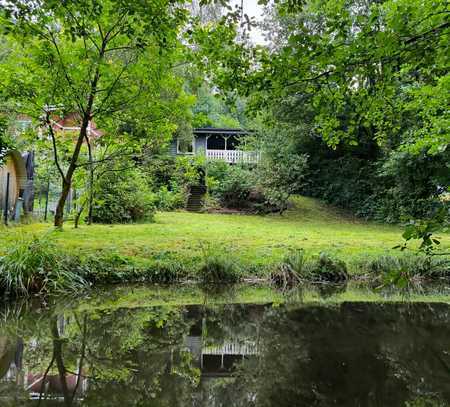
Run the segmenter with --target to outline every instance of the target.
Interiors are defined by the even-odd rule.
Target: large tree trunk
[[[70,192],[71,184],[71,179],[69,180],[68,181],[67,178],[63,182],[61,195],[60,195],[57,206],[55,212],[54,225],[55,227],[62,228],[64,220],[64,210],[66,201],[68,196]]]

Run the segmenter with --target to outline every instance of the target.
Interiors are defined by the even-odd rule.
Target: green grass
[[[401,242],[401,227],[365,222],[337,211],[310,198],[300,197],[294,199],[294,207],[283,215],[270,215],[266,216],[244,215],[203,214],[183,212],[160,213],[155,216],[156,223],[124,225],[102,225],[82,226],[76,230],[68,222],[62,232],[54,232],[57,243],[70,253],[81,251],[91,253],[98,250],[114,250],[125,256],[133,257],[135,262],[144,264],[149,261],[178,259],[195,262],[200,261],[205,248],[227,252],[232,256],[245,264],[259,266],[280,261],[289,249],[303,248],[308,257],[325,251],[350,263],[369,257],[398,252],[390,248]],[[40,223],[0,229],[0,253],[20,235],[34,233],[40,235],[52,230],[51,225]],[[442,236],[442,247],[450,247],[449,234]]]

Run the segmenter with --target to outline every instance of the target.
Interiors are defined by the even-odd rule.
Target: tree
[[[282,113],[278,107],[293,108],[306,105],[301,118],[313,123],[315,131],[331,146],[336,147],[341,141],[355,145],[363,131],[385,148],[402,143],[405,149],[425,150],[433,154],[445,149],[449,141],[449,115],[442,107],[448,105],[449,81],[446,66],[448,62],[449,10],[447,1],[428,2],[405,0],[384,2],[361,0],[345,1],[311,0],[304,2],[283,1],[268,10],[270,18],[266,25],[274,39],[271,48],[260,50],[255,54],[254,69],[236,83],[255,96],[255,106],[269,105],[275,113]],[[277,114],[280,119],[293,120],[285,114]]]
[[[55,213],[55,227],[62,227],[64,207],[78,166],[83,144],[89,141],[89,129],[94,120],[99,123],[105,120],[111,120],[117,124],[123,119],[124,114],[137,106],[145,107],[154,95],[158,94],[165,79],[172,74],[172,68],[179,45],[178,33],[188,18],[182,0],[153,0],[131,1],[94,0],[66,1],[40,0],[32,2],[24,0],[10,0],[2,2],[0,19],[10,45],[10,53],[2,60],[0,68],[4,80],[0,92],[6,97],[15,101],[17,109],[39,121],[53,145],[54,161],[62,180],[62,190]],[[79,128],[67,155],[67,162],[61,162],[57,136],[54,126],[55,117],[62,117],[72,113],[79,121]]]
[[[258,117],[263,117],[265,126],[275,131],[286,126],[291,128],[291,137],[299,153],[310,153],[310,172],[312,179],[308,189],[321,198],[328,196],[332,201],[339,193],[342,198],[337,201],[358,212],[397,221],[410,216],[426,216],[439,201],[438,192],[449,183],[447,166],[450,142],[448,105],[450,100],[448,66],[449,10],[447,1],[423,2],[418,0],[384,1],[355,0],[349,1],[321,0],[281,1],[267,8],[264,26],[270,41],[268,47],[226,43],[217,57],[221,62],[211,66],[212,77],[222,89],[248,95],[248,108]],[[322,185],[315,181],[326,172],[328,167],[328,175]],[[210,42],[205,44],[205,51],[216,39],[212,34]],[[341,193],[345,182],[348,194]],[[393,162],[400,171],[392,172]],[[439,166],[447,176],[441,177]],[[373,206],[367,211],[366,203]],[[341,185],[334,183],[339,178]],[[358,188],[353,187],[358,180]]]

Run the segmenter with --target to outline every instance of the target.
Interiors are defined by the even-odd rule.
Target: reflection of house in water
[[[201,336],[188,336],[186,339],[186,345],[196,360],[197,366],[201,369],[202,377],[229,376],[236,363],[243,361],[244,359],[258,354],[257,345],[255,341],[243,340],[230,340],[226,341],[221,344],[214,344],[208,345],[204,343]]]
[[[127,356],[134,365],[142,367],[143,371],[137,370],[132,374],[139,380],[148,373],[144,373],[147,357],[150,362],[156,353],[162,356],[159,361],[167,364],[167,371],[170,375],[177,376],[172,370],[174,355],[188,351],[192,356],[191,367],[201,370],[201,383],[194,391],[196,399],[208,392],[208,387],[219,379],[231,376],[237,364],[254,357],[258,354],[258,343],[259,325],[253,321],[259,321],[265,307],[247,306],[245,310],[238,309],[234,315],[226,312],[209,309],[199,306],[190,306],[185,308],[183,314],[188,329],[175,339],[172,345],[163,345],[152,348],[149,354],[131,351]],[[8,394],[36,400],[42,397],[57,403],[65,402],[68,392],[70,397],[74,394],[77,402],[88,399],[88,389],[93,395],[98,388],[93,367],[87,360],[82,364],[83,368],[79,368],[80,355],[65,353],[65,360],[76,361],[75,368],[69,369],[65,375],[67,390],[63,388],[56,361],[49,369],[51,354],[40,353],[39,367],[26,365],[35,358],[34,354],[43,346],[37,339],[32,339],[23,344],[21,340],[12,341],[5,339],[3,347],[0,336],[0,386],[5,383],[10,383]],[[53,355],[55,355],[55,338],[69,340],[68,329],[73,319],[61,316],[52,321],[52,334],[46,338],[51,339],[53,344]],[[152,331],[143,332],[143,341],[158,343],[158,336],[164,333],[164,326],[152,338]],[[0,407],[1,399],[4,395],[0,394]],[[235,321],[235,316],[239,322]]]
[[[34,372],[33,369],[23,363],[24,353],[27,349],[20,338],[14,342],[5,337],[0,337],[0,383],[8,383],[16,387],[16,391],[25,391],[31,400],[47,399],[55,401],[64,402],[66,398],[81,400],[88,389],[88,379],[83,376],[83,372],[73,373],[67,373],[65,376],[65,385],[66,389],[63,388],[62,381],[58,373],[55,372],[56,368],[56,363],[52,364],[54,368],[50,374],[50,368],[45,372]],[[58,322],[58,330],[64,329],[64,319],[60,318]],[[27,344],[30,351],[38,345],[33,341]],[[65,391],[67,391],[66,395],[64,396]]]
[[[198,368],[200,368],[202,377],[214,377],[229,376],[237,363],[241,362],[247,358],[258,355],[258,332],[256,331],[245,334],[232,334],[226,337],[214,340],[207,336],[207,319],[203,316],[192,326],[189,334],[185,340],[186,346],[193,356]],[[191,312],[195,310],[191,307]]]

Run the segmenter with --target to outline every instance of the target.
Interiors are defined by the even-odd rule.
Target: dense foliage
[[[93,209],[93,221],[100,223],[126,223],[146,220],[150,222],[153,218],[155,208],[154,203],[154,196],[150,189],[148,184],[140,171],[136,169],[132,169],[126,170],[120,169],[117,171],[111,170],[107,176],[100,178],[96,185],[95,194],[95,199]]]
[[[165,140],[177,129],[175,117],[180,104],[190,104],[184,97],[180,82],[172,68],[182,57],[180,34],[182,27],[188,22],[188,12],[181,1],[158,0],[132,1],[89,0],[60,2],[41,0],[31,3],[25,0],[9,0],[2,3],[0,10],[1,40],[6,50],[0,59],[1,84],[0,96],[16,108],[17,112],[29,116],[41,125],[53,154],[54,162],[61,180],[62,188],[55,213],[55,226],[62,227],[64,209],[79,163],[84,144],[92,141],[90,130],[94,121],[117,143],[137,147],[141,144],[151,144],[155,137],[157,141]],[[56,134],[55,120],[72,115],[77,125],[70,143],[65,143],[64,138]]]
[[[449,154],[447,150],[441,154],[432,156],[425,153],[415,154],[405,151],[393,151],[388,154],[384,152],[373,142],[361,142],[356,146],[341,145],[335,149],[331,149],[318,137],[299,135],[297,142],[297,148],[308,155],[308,170],[305,187],[300,190],[305,194],[323,199],[327,202],[350,210],[360,216],[390,222],[397,222],[411,218],[425,218],[442,204],[441,197],[449,181],[448,170]]]
[[[0,165],[2,164],[5,158],[7,151],[11,146],[12,145],[12,141],[10,136],[8,133],[8,120],[6,116],[2,115],[0,117]]]
[[[290,129],[286,136],[293,142],[296,154],[307,154],[309,171],[305,187],[298,190],[351,210],[363,216],[394,222],[407,218],[430,216],[435,207],[442,204],[440,194],[448,188],[450,177],[448,152],[450,120],[448,111],[450,83],[448,72],[449,9],[446,0],[429,2],[405,0],[370,1],[362,0],[308,0],[303,2],[281,1],[266,7],[266,18],[262,26],[267,36],[269,46],[243,47],[241,43],[225,55],[226,63],[217,64],[213,69],[214,77],[223,87],[249,96],[248,106],[270,131],[275,133],[284,128]],[[268,153],[278,162],[280,151],[268,149]],[[292,152],[283,153],[283,160],[288,160]]]

